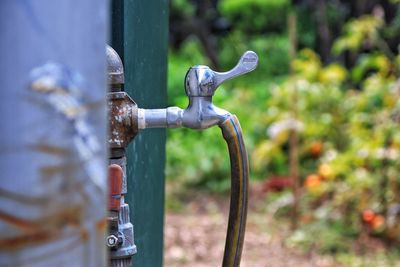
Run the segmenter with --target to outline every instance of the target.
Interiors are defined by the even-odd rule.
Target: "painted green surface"
[[[122,1],[114,0],[113,6],[113,31],[112,44],[123,57],[125,69],[125,89],[141,108],[160,108],[166,106],[166,79],[168,43],[168,0],[128,0]],[[131,208],[131,218],[135,228],[135,240],[138,252],[133,259],[134,267],[161,267],[163,263],[163,234],[164,212],[164,181],[165,147],[166,134],[164,129],[151,129],[141,131],[127,150],[128,164],[128,188],[127,201]],[[119,16],[123,16],[123,24]]]

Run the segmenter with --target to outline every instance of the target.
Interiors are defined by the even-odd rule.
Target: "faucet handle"
[[[234,68],[229,71],[225,72],[216,72],[212,70],[207,66],[199,65],[191,67],[188,71],[185,78],[185,88],[187,96],[212,96],[219,85],[225,81],[232,78],[249,72],[253,70],[257,67],[258,63],[258,57],[256,53],[252,51],[246,51],[242,56],[237,64]]]
[[[229,71],[220,73],[221,72],[215,72],[216,77],[215,75],[216,80],[215,89],[221,84],[225,81],[232,78],[252,71],[257,67],[258,63],[258,57],[256,53],[252,51],[246,51],[241,57],[239,61],[235,67]]]

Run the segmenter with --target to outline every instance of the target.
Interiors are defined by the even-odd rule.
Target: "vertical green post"
[[[125,70],[125,90],[141,108],[161,108],[166,106],[166,85],[168,41],[168,0],[149,0],[145,1],[137,0],[114,0],[112,7],[112,18],[113,22],[112,45],[123,58]],[[142,130],[129,147],[127,152],[128,164],[128,188],[127,201],[131,208],[131,219],[135,228],[135,242],[139,251],[133,258],[134,267],[161,267],[163,263],[163,234],[164,212],[164,181],[165,147],[166,134],[164,129]]]

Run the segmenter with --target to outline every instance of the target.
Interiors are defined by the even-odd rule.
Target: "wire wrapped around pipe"
[[[224,138],[227,143],[230,157],[231,173],[231,193],[229,219],[222,267],[239,267],[240,263],[243,246],[247,214],[248,188],[249,170],[247,152],[244,144],[242,132],[239,121],[235,115],[231,115],[225,120],[219,124]]]

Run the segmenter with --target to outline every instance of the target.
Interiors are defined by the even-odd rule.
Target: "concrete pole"
[[[0,266],[106,266],[105,234],[106,230],[106,110],[105,105],[106,83],[105,45],[107,36],[108,14],[108,0],[1,0],[0,6],[0,171]]]

